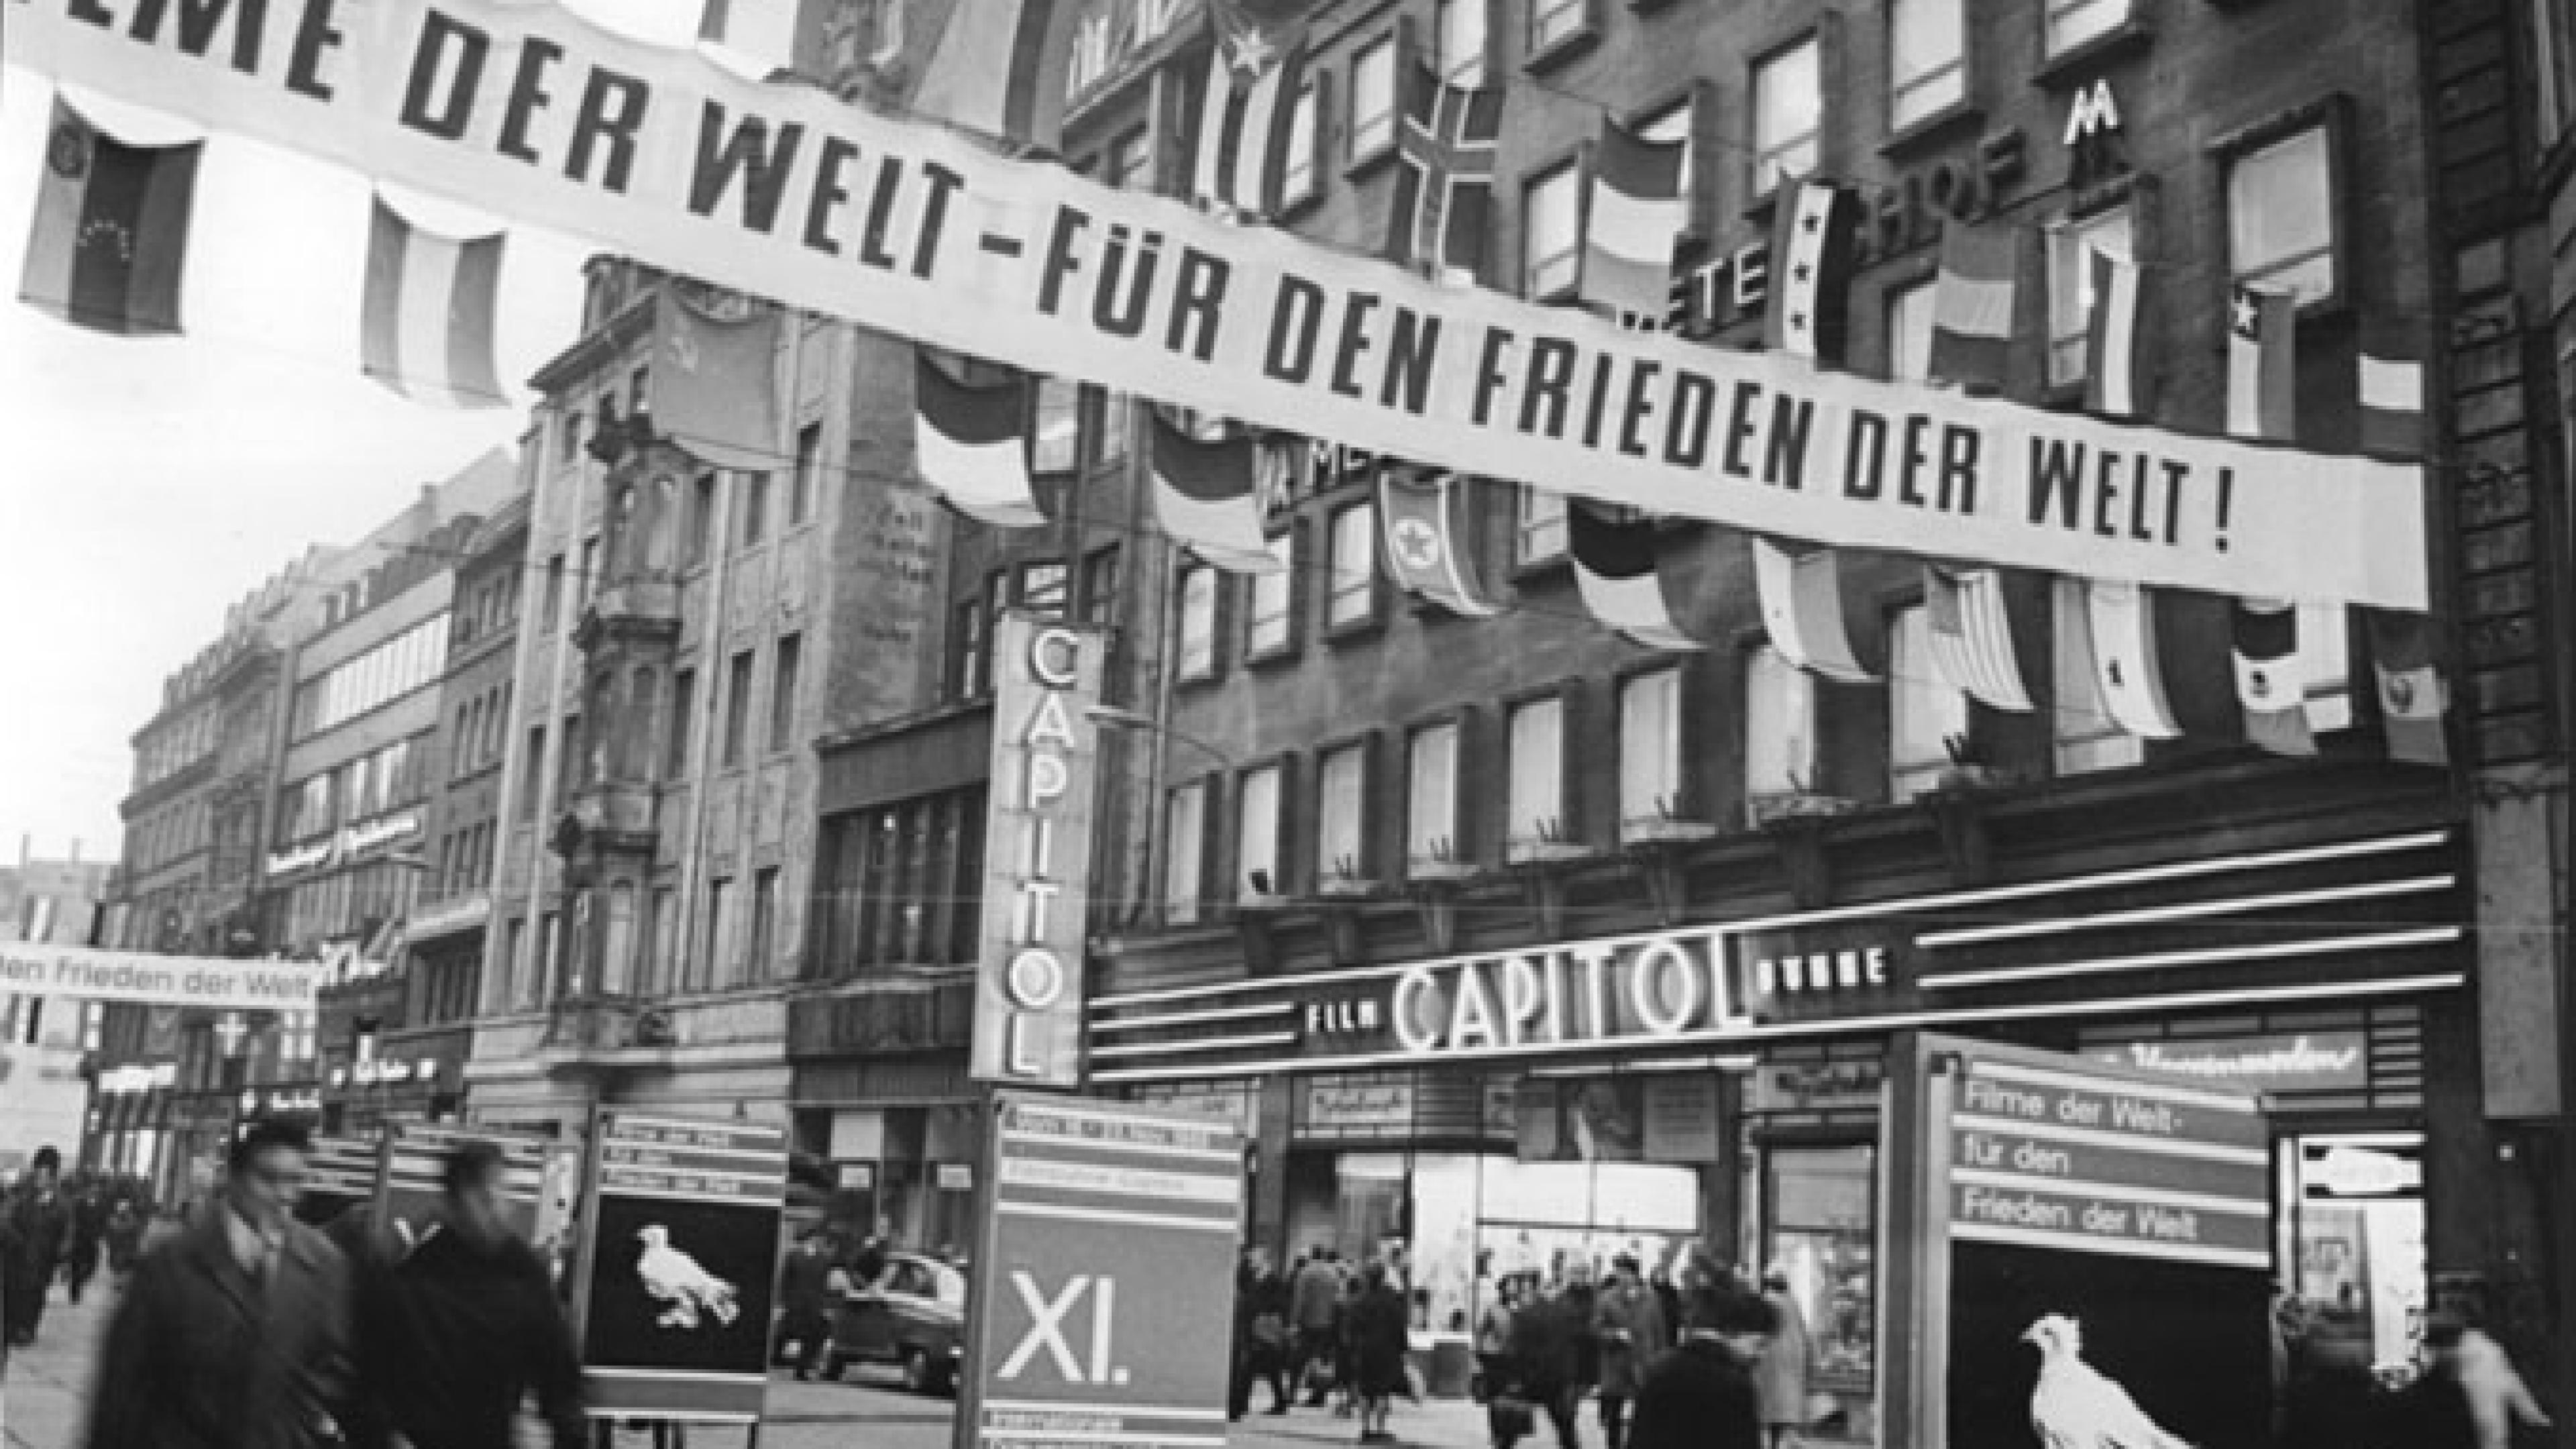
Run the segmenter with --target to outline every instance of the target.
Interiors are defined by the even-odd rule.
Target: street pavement
[[[892,1371],[852,1365],[845,1383],[798,1383],[784,1370],[775,1375],[756,1449],[946,1449],[954,1409],[949,1400],[908,1395],[895,1383]],[[102,1282],[74,1306],[55,1287],[37,1345],[12,1353],[0,1386],[0,1412],[7,1449],[77,1449],[85,1422],[94,1353],[106,1329],[117,1295]],[[1357,1442],[1357,1421],[1303,1406],[1284,1416],[1266,1415],[1267,1390],[1256,1390],[1254,1414],[1226,1430],[1228,1449],[1302,1449]],[[1399,1444],[1416,1449],[1485,1449],[1482,1409],[1463,1400],[1398,1405],[1392,1425]],[[704,1426],[688,1434],[688,1449],[752,1449],[752,1438],[737,1428]],[[638,1426],[614,1434],[615,1449],[652,1449],[653,1435]],[[1587,1444],[1598,1431],[1587,1424]],[[523,1434],[523,1445],[542,1442]]]

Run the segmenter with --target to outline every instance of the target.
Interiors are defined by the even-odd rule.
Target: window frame
[[[1238,904],[1261,896],[1286,896],[1287,837],[1289,773],[1284,758],[1253,763],[1237,773],[1233,789],[1232,888],[1225,898]],[[1255,796],[1254,781],[1265,779],[1268,783],[1269,816],[1262,858],[1257,865],[1249,852],[1256,838],[1250,805]],[[1268,891],[1256,890],[1250,878],[1256,868],[1267,873]]]
[[[1377,503],[1374,492],[1339,503],[1327,513],[1327,545],[1325,551],[1326,598],[1324,616],[1328,638],[1339,639],[1369,630],[1382,622],[1384,611],[1380,596],[1384,580],[1379,558]],[[1358,580],[1346,579],[1343,556],[1345,520],[1365,514],[1364,538],[1353,541],[1366,567],[1347,571]],[[1344,613],[1345,599],[1358,598],[1357,611]]]
[[[1945,742],[1952,733],[1973,740],[1974,706],[1966,692],[1941,680],[1929,654],[1929,605],[1918,597],[1889,608],[1887,623],[1888,650],[1886,779],[1889,803],[1904,803],[1939,787],[1943,775],[1952,765]],[[1899,758],[1897,751],[1906,721],[1904,703],[1910,696],[1943,705],[1934,712],[1946,718],[1955,713],[1959,728],[1942,731],[1937,758]],[[1913,657],[1907,645],[1909,619],[1920,619],[1921,657]],[[1955,700],[1955,711],[1947,705]]]
[[[1432,28],[1433,69],[1445,83],[1467,90],[1484,86],[1493,69],[1491,12],[1489,0],[1435,0]],[[1462,23],[1453,28],[1451,16],[1472,17],[1472,24]],[[1472,49],[1454,44],[1465,39],[1471,29],[1474,40]],[[1472,52],[1472,66],[1467,58]]]
[[[1527,72],[1543,71],[1575,54],[1598,40],[1601,28],[1595,0],[1532,0],[1523,23]]]
[[[2145,762],[2145,741],[2123,728],[2109,712],[2102,697],[2091,642],[2083,581],[2058,575],[2051,586],[2051,691],[2048,711],[2052,777],[2062,779],[2132,767]]]
[[[1373,879],[1372,800],[1377,794],[1375,736],[1365,733],[1328,740],[1316,750],[1314,773],[1314,831],[1309,865],[1318,888],[1329,888],[1334,882],[1365,882]],[[1346,761],[1358,772],[1349,823],[1351,833],[1348,872],[1339,869],[1342,859],[1333,852],[1335,823],[1330,807],[1337,766]]]
[[[1404,732],[1404,864],[1408,877],[1425,876],[1427,867],[1457,867],[1469,863],[1473,854],[1467,835],[1465,811],[1467,720],[1463,712],[1452,712],[1416,722]],[[1446,816],[1438,835],[1425,835],[1422,805],[1422,752],[1425,739],[1445,733],[1447,740]],[[1446,855],[1422,847],[1443,840],[1448,846]]]
[[[2039,29],[2042,62],[2053,64],[2086,54],[2096,48],[2111,45],[2134,29],[2139,23],[2140,0],[2044,0]],[[2068,38],[2062,37],[2059,29],[2061,12],[2073,12],[2097,6],[2111,7],[2115,12],[2108,22]]]
[[[1163,811],[1164,859],[1160,864],[1158,888],[1165,923],[1176,926],[1197,924],[1206,905],[1207,825],[1210,777],[1185,781],[1164,792],[1161,807]],[[1189,829],[1183,830],[1179,807],[1185,798],[1190,802]]]
[[[1394,153],[1402,127],[1404,78],[1401,72],[1401,48],[1392,29],[1353,49],[1349,63],[1350,76],[1346,144],[1349,165],[1355,170]],[[1367,64],[1381,56],[1385,59],[1384,111],[1363,111],[1375,98],[1365,80]]]
[[[1175,682],[1183,685],[1214,681],[1222,673],[1218,638],[1223,578],[1219,570],[1201,559],[1184,563],[1172,581],[1175,592],[1173,652]],[[1205,582],[1204,609],[1194,607],[1192,586]]]
[[[1570,562],[1570,516],[1567,495],[1524,483],[1515,487],[1513,530],[1513,555],[1515,566],[1521,570],[1535,570]],[[1553,500],[1553,517],[1545,516],[1547,509],[1536,500]],[[1542,549],[1533,544],[1534,537],[1554,540]]]
[[[1290,99],[1288,115],[1283,129],[1279,205],[1283,211],[1299,208],[1319,198],[1322,194],[1324,162],[1323,145],[1323,90],[1321,74],[1310,73],[1302,78],[1297,90]],[[1299,144],[1298,130],[1302,122],[1306,132],[1303,145]]]
[[[2310,259],[2322,257],[2330,270],[2330,280],[2322,291],[2301,294],[2298,311],[2302,317],[2343,309],[2352,298],[2353,228],[2350,215],[2353,192],[2352,100],[2338,91],[2301,104],[2212,142],[2207,150],[2218,165],[2217,254],[2224,259],[2223,282],[2229,288],[2264,283]],[[2238,176],[2243,165],[2296,143],[2314,131],[2322,140],[2327,198],[2323,211],[2328,233],[2323,246],[2284,261],[2272,258],[2253,271],[2241,267],[2237,256]]]
[[[1542,858],[1548,849],[1576,844],[1582,839],[1575,798],[1572,743],[1575,710],[1571,687],[1560,686],[1515,694],[1503,701],[1501,721],[1504,791],[1503,853],[1507,864]],[[1532,824],[1551,820],[1558,829],[1551,837],[1542,826],[1535,837],[1517,834],[1524,820],[1519,797],[1520,723],[1526,710],[1547,708],[1554,712],[1556,740],[1552,751],[1555,806],[1553,815],[1528,817]]]
[[[780,636],[774,641],[769,697],[769,716],[765,733],[768,754],[788,753],[793,747],[797,694],[801,688],[802,632],[791,632]]]
[[[2047,333],[2045,374],[2050,390],[2078,388],[2088,382],[2088,344],[2092,309],[2090,251],[2110,249],[2094,245],[2095,236],[2116,226],[2125,233],[2125,259],[2136,262],[2142,219],[2134,197],[2083,215],[2060,218],[2045,231],[2047,259],[2046,282]],[[2061,315],[2061,303],[2071,295],[2079,303],[2072,316]]]
[[[1300,651],[1299,604],[1302,593],[1298,568],[1300,529],[1292,519],[1287,526],[1270,530],[1265,537],[1273,557],[1283,565],[1277,572],[1251,574],[1245,585],[1244,659],[1247,665],[1272,663],[1295,656]],[[1275,589],[1278,593],[1276,616],[1264,614],[1265,591]],[[1264,640],[1264,623],[1275,616],[1277,637]]]
[[[1974,107],[1976,78],[1970,0],[1887,0],[1882,37],[1887,57],[1886,123],[1889,136],[1900,138],[1919,135]],[[1902,10],[1912,5],[1941,5],[1956,18],[1956,51],[1944,63],[1901,77],[1898,41]],[[1918,109],[1909,110],[1907,94],[1924,90],[1945,78],[1954,78],[1955,92]]]
[[[1894,382],[1930,383],[1929,362],[1937,299],[1937,279],[1930,271],[1894,279],[1881,293],[1886,376]],[[1920,310],[1919,343],[1913,344],[1913,367],[1907,367],[1906,315],[1912,310]]]
[[[1823,794],[1821,730],[1816,676],[1793,663],[1766,638],[1743,651],[1739,670],[1743,708],[1740,782],[1749,823],[1759,824],[1758,803],[1767,797]],[[1756,713],[1775,709],[1783,722],[1780,732],[1783,743],[1780,779],[1766,779],[1756,773],[1770,763],[1757,757]],[[1804,705],[1796,707],[1787,695],[1776,701],[1765,697],[1764,677],[1779,678]],[[1794,716],[1803,718],[1803,737],[1785,723]]]
[[[803,424],[797,431],[786,528],[801,526],[811,518],[821,482],[823,424],[819,421]]]
[[[1774,197],[1781,180],[1816,175],[1826,168],[1825,146],[1834,120],[1827,72],[1825,34],[1821,27],[1810,27],[1753,56],[1746,70],[1747,135],[1750,164],[1748,194],[1757,208]],[[1815,84],[1806,90],[1816,96],[1816,121],[1811,129],[1767,143],[1764,139],[1766,79],[1781,62],[1802,51],[1811,54]],[[1805,169],[1792,171],[1783,166],[1773,175],[1774,160],[1794,152],[1804,152]]]
[[[1545,303],[1574,297],[1581,284],[1586,178],[1589,170],[1584,152],[1578,149],[1542,163],[1523,173],[1518,221],[1520,227],[1518,269],[1523,299]],[[1538,238],[1535,222],[1540,213],[1535,201],[1542,191],[1561,183],[1566,189],[1565,207],[1569,222],[1562,246],[1541,256],[1534,255],[1533,244]]]

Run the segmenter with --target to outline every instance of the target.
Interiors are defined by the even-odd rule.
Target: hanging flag
[[[2141,270],[2132,260],[2090,249],[2086,259],[2092,299],[2086,340],[2086,405],[2095,415],[2134,420],[2148,412],[2147,386],[2151,377],[2152,355],[2147,346],[2148,319],[2141,306]]]
[[[1856,661],[1843,609],[1837,551],[1823,547],[1804,550],[1759,536],[1751,538],[1760,611],[1771,646],[1796,667],[1845,683],[1865,683],[1875,678]]]
[[[1438,275],[1451,271],[1473,274],[1481,270],[1488,231],[1504,93],[1500,88],[1467,89],[1445,83],[1427,66],[1417,62],[1408,93],[1407,115],[1398,139],[1400,163],[1384,251],[1391,260]]]
[[[776,375],[779,327],[778,310],[753,302],[736,315],[719,317],[699,307],[680,285],[665,286],[657,312],[651,413],[656,429],[689,454],[714,467],[756,472],[776,469],[782,460]]]
[[[1854,267],[1854,244],[1858,211],[1857,199],[1838,185],[1824,181],[1789,178],[1782,181],[1773,239],[1771,297],[1765,329],[1765,347],[1817,362],[1839,365],[1844,358],[1848,295]]]
[[[951,374],[924,348],[916,347],[916,388],[915,458],[918,475],[961,513],[998,528],[1025,528],[1046,522],[1031,483],[1027,435],[1027,386],[1025,376],[999,369],[999,381],[972,385]]]
[[[2012,639],[2001,573],[1992,569],[1951,569],[1927,563],[1924,572],[1930,647],[1936,671],[1950,684],[1995,709],[2027,713],[2032,707],[2023,683]]]
[[[1580,293],[1585,304],[1622,322],[1659,324],[1668,311],[1674,243],[1690,222],[1683,170],[1687,144],[1644,140],[1605,117],[1594,160],[1583,248]]]
[[[2365,609],[2387,751],[2396,760],[2440,766],[2449,763],[2444,721],[2448,705],[2447,686],[2434,661],[2432,622],[2424,615]]]
[[[1944,225],[1934,301],[1934,320],[1928,367],[1932,377],[1978,392],[2002,391],[2007,381],[2021,254],[2017,233],[2003,224],[1979,225],[1952,220]]]
[[[1253,11],[1248,4],[1211,0],[1208,11],[1212,40],[1209,71],[1200,110],[1192,195],[1199,203],[1254,218],[1267,217],[1275,210],[1294,98],[1303,73],[1303,28],[1295,14],[1277,15]]]
[[[2317,752],[2306,711],[2304,666],[2299,654],[2296,606],[2285,600],[2240,598],[2235,601],[2232,630],[2234,669],[2247,740],[2279,754],[2309,756]]]
[[[2080,580],[2095,685],[2105,713],[2127,733],[2150,739],[2171,739],[2181,735],[2162,682],[2152,593],[2132,581]]]
[[[1657,562],[1655,527],[1650,517],[1640,514],[1623,520],[1610,516],[1602,506],[1582,498],[1567,497],[1568,552],[1574,564],[1581,596],[1594,617],[1635,642],[1657,649],[1675,650],[1703,648],[1675,623],[1664,597]]]
[[[914,112],[990,137],[1052,152],[1060,147],[1075,7],[1070,0],[956,0],[938,36],[928,47],[909,105]],[[887,0],[899,11],[901,0]]]
[[[1217,568],[1238,573],[1272,573],[1283,566],[1270,548],[1264,532],[1257,483],[1257,445],[1251,437],[1241,434],[1217,440],[1195,439],[1155,410],[1151,410],[1151,454],[1156,512],[1165,535]]]
[[[2296,435],[2296,298],[2289,292],[2260,292],[2240,285],[2231,292],[2228,351],[2226,430],[2233,437],[2289,443]]]
[[[121,336],[174,335],[183,332],[181,303],[195,179],[203,143],[150,147],[127,145],[97,128],[56,96],[22,278],[21,300],[74,325]]]
[[[1380,468],[1379,512],[1389,573],[1399,586],[1462,617],[1481,618],[1493,615],[1497,610],[1477,597],[1458,552],[1457,541],[1461,533],[1453,511],[1467,502],[1455,476],[1445,472],[1425,473],[1392,464]]]
[[[361,364],[366,375],[413,400],[454,408],[497,407],[509,401],[499,379],[494,350],[497,287],[505,239],[498,233],[463,241],[427,231],[402,218],[380,195],[373,197],[361,322]]]
[[[2424,379],[2422,362],[2408,350],[2390,345],[2394,338],[2380,338],[2367,342],[2358,357],[2358,390],[2360,406],[2360,449],[2367,454],[2408,461],[2424,456]]]

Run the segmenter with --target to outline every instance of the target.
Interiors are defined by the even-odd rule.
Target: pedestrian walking
[[[772,1348],[772,1364],[789,1361],[788,1345],[795,1344],[794,1373],[798,1381],[810,1381],[816,1368],[824,1362],[831,1331],[829,1279],[832,1267],[826,1234],[818,1229],[806,1234],[787,1255],[781,1269],[779,1296],[782,1311]]]
[[[1406,1367],[1409,1313],[1401,1290],[1394,1285],[1383,1262],[1372,1261],[1365,1267],[1349,1313],[1348,1335],[1353,1373],[1352,1384],[1360,1419],[1359,1443],[1391,1442],[1394,1436],[1388,1426],[1393,1395],[1411,1392]]]
[[[1288,1322],[1289,1286],[1269,1264],[1267,1251],[1258,1246],[1246,1247],[1237,1271],[1234,1344],[1229,1407],[1229,1419],[1240,1419],[1248,1412],[1253,1384],[1266,1383],[1271,1391],[1270,1415],[1286,1415],[1292,1395],[1287,1376],[1290,1348]]]
[[[1599,1417],[1609,1449],[1622,1449],[1626,1441],[1626,1412],[1648,1368],[1664,1351],[1669,1340],[1660,1298],[1640,1279],[1638,1259],[1625,1253],[1613,1259],[1613,1283],[1601,1296],[1595,1315],[1595,1336],[1600,1346]]]
[[[60,1153],[48,1144],[34,1153],[29,1169],[0,1210],[0,1257],[8,1260],[5,1296],[0,1296],[0,1338],[13,1347],[33,1346],[37,1338],[48,1292],[61,1263],[71,1223],[70,1206],[60,1188]]]
[[[108,1270],[118,1287],[123,1287],[138,1257],[145,1223],[132,1200],[120,1198],[112,1207],[102,1233]]]
[[[1760,1449],[1762,1435],[1749,1363],[1759,1341],[1756,1335],[1728,1332],[1719,1325],[1741,1321],[1742,1313],[1711,1285],[1701,1285],[1686,1296],[1684,1310],[1687,1323],[1680,1344],[1648,1369],[1639,1387],[1626,1449]]]
[[[1758,1407],[1769,1449],[1781,1449],[1807,1422],[1808,1377],[1813,1346],[1802,1313],[1790,1291],[1790,1279],[1783,1265],[1772,1264],[1765,1273],[1763,1301],[1772,1314],[1771,1330],[1755,1369],[1754,1378]]]
[[[144,1256],[117,1307],[96,1367],[87,1449],[198,1449],[317,1449],[340,1442],[351,1404],[350,1287],[345,1263],[318,1232],[292,1220],[292,1209],[306,1182],[309,1141],[299,1128],[263,1118],[244,1130],[230,1151],[220,1195],[187,1230]]]
[[[1295,1356],[1290,1382],[1307,1393],[1307,1406],[1322,1406],[1332,1386],[1329,1380],[1336,1365],[1336,1321],[1342,1288],[1342,1277],[1321,1244],[1313,1246],[1291,1282],[1291,1309]],[[1318,1382],[1317,1368],[1320,1364],[1323,1382]]]
[[[103,1189],[94,1179],[85,1182],[73,1199],[65,1276],[68,1301],[78,1305],[87,1284],[98,1271],[108,1210]]]
[[[1509,1353],[1511,1387],[1501,1395],[1500,1412],[1488,1413],[1498,1449],[1508,1449],[1534,1427],[1525,1420],[1543,1415],[1551,1425],[1560,1449],[1581,1449],[1577,1411],[1583,1390],[1580,1376],[1581,1346],[1590,1334],[1590,1319],[1583,1304],[1571,1293],[1572,1283],[1561,1283],[1535,1291],[1514,1315]]]
[[[1492,1280],[1492,1295],[1480,1312],[1474,1342],[1477,1365],[1476,1399],[1486,1402],[1508,1385],[1511,1365],[1509,1355],[1512,1324],[1520,1296],[1520,1279],[1508,1274]]]
[[[515,1416],[532,1392],[551,1433],[552,1449],[582,1449],[589,1439],[578,1356],[542,1260],[507,1224],[502,1189],[505,1168],[502,1153],[490,1143],[469,1140],[454,1149],[443,1168],[440,1213],[405,1252],[383,1254],[362,1271],[357,1293],[359,1379],[369,1411],[359,1449],[372,1449],[388,1430],[415,1449],[510,1449]]]

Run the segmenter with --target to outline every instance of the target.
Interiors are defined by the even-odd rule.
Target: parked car
[[[955,1267],[922,1255],[898,1252],[887,1255],[886,1267],[874,1284],[848,1287],[834,1311],[832,1344],[824,1367],[827,1379],[840,1379],[847,1364],[856,1361],[898,1364],[906,1387],[915,1393],[944,1393],[954,1389],[961,1357],[967,1281]]]

